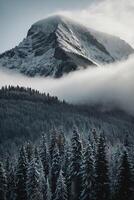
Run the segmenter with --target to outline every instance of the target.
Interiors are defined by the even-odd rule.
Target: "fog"
[[[128,42],[128,43],[134,47],[134,1],[132,0],[93,0],[91,5],[88,6],[84,9],[71,11],[67,10],[60,11],[59,13],[67,16],[80,22],[85,25],[98,30],[104,32],[114,35],[115,35],[123,39]]]
[[[31,87],[38,90],[42,92],[50,93],[51,95],[55,95],[59,97],[62,101],[63,99],[70,103],[79,104],[84,104],[82,103],[91,104],[100,104],[117,107],[124,110],[130,112],[128,113],[134,114],[134,80],[133,82],[134,76],[134,57],[131,57],[126,61],[101,67],[91,68],[74,72],[59,79],[45,78],[38,77],[34,78],[28,78],[22,75],[1,69],[0,76],[0,86],[7,85],[14,85],[14,86],[18,85],[27,87]]]
[[[52,95],[55,95],[59,97],[59,99],[64,99],[68,102],[76,104],[80,103],[95,104],[103,104],[108,107],[114,106],[124,110],[134,115],[134,57],[130,57],[128,60],[101,67],[94,68],[90,68],[86,70],[83,70],[72,73],[60,79],[44,78],[39,77],[33,78],[28,78],[24,76],[5,69],[0,67],[0,86],[7,85],[19,85],[27,87],[31,87],[39,90],[42,92],[48,92]],[[94,3],[84,9],[85,8],[74,10],[73,12],[69,10],[59,10],[55,12],[58,13],[63,14],[72,18],[86,25],[101,31],[116,35],[125,40],[134,47],[134,0],[106,0],[100,1],[94,0]],[[28,26],[26,20],[24,30]],[[20,34],[19,33],[19,29],[16,30],[16,35]],[[7,39],[6,37],[6,41],[9,42]],[[33,20],[32,16],[30,16]]]

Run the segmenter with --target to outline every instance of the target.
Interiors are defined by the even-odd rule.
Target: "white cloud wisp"
[[[123,62],[116,63],[102,67],[91,68],[84,70],[77,71],[59,79],[45,78],[42,77],[30,78],[24,76],[10,71],[0,70],[0,86],[7,85],[14,85],[14,86],[18,85],[27,87],[31,87],[38,90],[42,92],[50,93],[51,95],[55,95],[59,97],[59,99],[64,99],[70,103],[79,104],[84,104],[82,103],[91,104],[101,104],[118,107],[119,108],[129,112],[129,113],[134,114],[134,57],[130,57],[127,61]]]

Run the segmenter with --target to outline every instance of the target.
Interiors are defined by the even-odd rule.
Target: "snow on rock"
[[[98,65],[110,63],[124,59],[125,59],[134,52],[134,51],[126,42],[122,40],[117,37],[113,36],[93,30],[75,22],[65,17],[61,16],[53,16],[46,19],[39,21],[32,25],[28,33],[26,38],[16,47],[0,55],[0,65],[1,65],[10,69],[15,69],[24,74],[31,76],[39,75],[43,76],[47,76],[60,77],[65,74],[75,70],[78,70],[81,66],[83,69],[92,66],[98,66]]]

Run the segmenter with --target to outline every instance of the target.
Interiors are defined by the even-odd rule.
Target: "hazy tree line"
[[[10,86],[8,87],[2,87],[0,90],[0,153],[1,151],[0,158],[5,156],[5,154],[14,154],[17,150],[20,145],[25,141],[29,140],[34,142],[38,140],[42,133],[45,132],[49,138],[49,131],[55,127],[59,129],[62,127],[64,134],[69,138],[72,134],[72,130],[74,125],[77,127],[82,136],[86,137],[90,129],[95,127],[97,131],[104,130],[108,139],[112,145],[119,142],[123,142],[126,129],[129,134],[129,140],[133,142],[134,122],[134,118],[120,111],[115,110],[105,111],[100,111],[97,106],[93,106],[89,107],[85,105],[71,105],[64,102],[59,101],[56,97],[52,97],[48,95],[40,93],[37,91],[30,88],[26,88],[17,86],[17,87]]]
[[[30,101],[36,102],[37,101],[39,102],[51,104],[52,103],[60,103],[60,102],[57,97],[51,96],[50,95],[45,93],[41,93],[37,90],[36,90],[29,88],[22,87],[18,86],[14,87],[15,86],[3,86],[0,90],[0,99],[6,98],[7,99],[25,100]]]
[[[133,200],[134,198],[134,170],[133,172],[134,162],[131,150],[132,150],[127,137],[123,145],[115,149],[112,153],[113,154],[110,158],[111,151],[108,146],[105,138],[104,133],[99,133],[94,129],[89,135],[88,139],[82,139],[76,127],[72,133],[71,139],[67,139],[63,133],[55,130],[51,132],[50,138],[47,138],[46,134],[43,133],[38,145],[28,142],[22,145],[19,152],[16,156],[16,158],[14,162],[11,156],[4,161],[0,163],[0,199],[3,200]],[[111,157],[115,158],[112,161]]]

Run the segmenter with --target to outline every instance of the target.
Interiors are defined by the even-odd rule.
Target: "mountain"
[[[31,26],[26,38],[16,47],[0,55],[0,65],[7,68],[11,69],[15,69],[24,74],[29,76],[33,76],[38,75],[45,76],[60,77],[65,74],[82,68],[86,68],[90,66],[98,66],[102,64],[110,63],[124,59],[126,59],[130,54],[134,53],[134,49],[125,42],[117,37],[113,36],[93,30],[75,22],[65,17],[61,16],[53,16],[46,19],[39,21]]]
[[[38,141],[38,139],[44,132],[49,139],[51,132],[55,127],[58,131],[62,129],[68,139],[71,137],[74,126],[77,127],[82,136],[87,137],[91,130],[95,128],[97,132],[104,131],[106,137],[111,144],[122,143],[128,132],[130,140],[133,144],[134,134],[134,117],[116,109],[114,110],[105,110],[98,106],[71,105],[64,102],[59,101],[56,97],[52,97],[48,95],[42,94],[37,91],[33,90],[29,88],[27,89],[20,87],[16,87],[10,86],[9,88],[5,87],[5,88],[0,89],[0,144],[1,156],[8,148],[9,152],[16,151],[15,146],[19,146],[25,141]],[[2,150],[4,151],[2,154]]]

